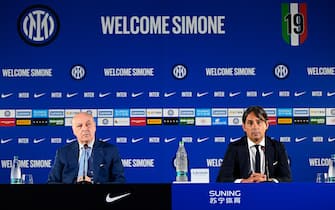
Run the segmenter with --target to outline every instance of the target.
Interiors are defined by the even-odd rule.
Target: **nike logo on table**
[[[327,92],[327,96],[330,97],[335,95],[335,92]]]
[[[132,193],[126,193],[118,196],[110,197],[110,193],[108,193],[106,197],[106,201],[107,203],[111,203],[121,199],[125,197],[130,195]]]

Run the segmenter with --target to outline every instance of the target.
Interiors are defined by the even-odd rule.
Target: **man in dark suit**
[[[283,143],[272,139],[265,134],[269,126],[267,114],[263,108],[259,106],[251,106],[244,111],[242,118],[242,127],[246,135],[236,142],[232,142],[229,144],[226,152],[216,181],[221,182],[249,183],[269,181],[274,182],[291,182],[291,172],[287,153]]]
[[[55,160],[48,176],[48,183],[62,183],[66,184],[85,183],[125,183],[124,170],[117,147],[108,143],[99,141],[95,139],[96,125],[92,115],[85,112],[80,112],[73,117],[72,122],[72,128],[73,134],[77,137],[77,141],[72,142],[60,148],[56,151]]]

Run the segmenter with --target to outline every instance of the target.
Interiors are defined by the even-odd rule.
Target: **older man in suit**
[[[232,142],[229,144],[226,152],[216,181],[221,182],[250,183],[269,181],[272,182],[291,182],[291,172],[287,153],[283,143],[272,139],[266,135],[266,131],[269,127],[267,114],[263,108],[259,106],[251,106],[244,111],[242,118],[242,127],[246,135],[236,142]]]
[[[72,142],[60,148],[56,151],[55,160],[48,176],[48,183],[61,183],[68,184],[83,183],[87,184],[94,183],[125,183],[124,170],[117,147],[108,143],[95,140],[96,125],[92,115],[85,112],[80,112],[73,117],[72,122],[72,130],[77,139],[77,141]]]

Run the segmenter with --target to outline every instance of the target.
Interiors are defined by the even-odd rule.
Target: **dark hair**
[[[260,106],[251,106],[249,107],[245,110],[243,114],[242,119],[243,125],[246,121],[247,116],[251,113],[254,113],[257,117],[258,118],[261,120],[266,121],[268,120],[268,117],[266,111]]]

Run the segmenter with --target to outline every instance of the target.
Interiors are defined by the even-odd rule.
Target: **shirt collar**
[[[89,148],[93,148],[93,146],[95,139],[94,139],[88,144],[87,144]],[[79,146],[79,148],[81,148],[85,145],[78,142]]]
[[[254,146],[255,145],[257,145],[255,143],[248,138],[247,137],[248,147],[249,148],[250,148]],[[264,147],[265,147],[265,139],[264,137],[258,145],[260,145]]]

